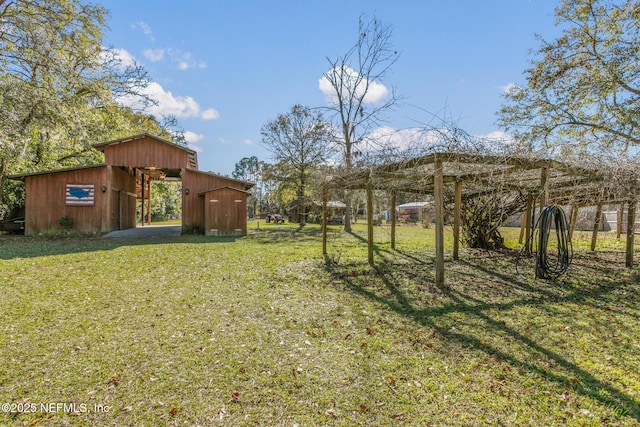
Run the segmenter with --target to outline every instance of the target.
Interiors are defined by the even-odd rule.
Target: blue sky
[[[428,113],[444,116],[472,135],[488,135],[498,131],[495,114],[500,106],[504,89],[512,84],[523,84],[530,57],[529,51],[539,46],[533,34],[538,33],[548,40],[557,35],[553,11],[557,2],[537,0],[433,1],[284,0],[236,1],[97,0],[111,11],[104,45],[119,50],[124,57],[133,58],[147,69],[154,83],[149,89],[160,102],[153,114],[171,113],[178,117],[192,148],[197,149],[200,169],[229,175],[240,158],[255,155],[268,162],[271,154],[260,144],[260,129],[264,123],[287,111],[296,103],[311,106],[324,106],[327,102],[318,82],[329,67],[328,58],[333,59],[345,53],[357,40],[358,18],[365,13],[393,26],[392,41],[401,56],[384,84],[395,89],[404,100],[389,118],[388,126],[396,130],[433,122]]]

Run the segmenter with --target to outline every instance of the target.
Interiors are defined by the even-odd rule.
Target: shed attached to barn
[[[67,227],[82,233],[100,233],[136,227],[136,200],[142,200],[142,224],[144,224],[144,201],[150,200],[151,182],[157,180],[182,180],[182,232],[196,232],[221,235],[246,235],[246,199],[253,184],[212,173],[198,170],[197,156],[195,151],[148,134],[134,136],[98,144],[92,147],[104,153],[105,163],[96,165],[18,175],[9,178],[25,181],[25,235],[33,235]],[[217,204],[205,205],[205,199],[212,194],[219,198]]]

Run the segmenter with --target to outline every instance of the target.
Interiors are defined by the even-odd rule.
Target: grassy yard
[[[364,227],[349,235],[334,229],[329,232],[329,256],[322,259],[319,227],[259,223],[245,238],[214,238],[199,236],[144,240],[0,237],[0,403],[2,407],[0,425],[49,426],[84,425],[143,426],[174,425],[300,425],[420,425],[451,426],[509,425],[640,426],[640,272],[624,269],[624,244],[608,234],[602,236],[597,253],[588,252],[590,234],[577,234],[575,259],[567,274],[555,283],[533,279],[530,261],[521,263],[521,277],[516,273],[517,229],[503,232],[510,249],[501,253],[462,249],[460,261],[446,260],[447,291],[434,287],[434,232],[417,227],[399,227],[397,251],[390,251],[387,227],[376,227],[376,269],[367,266]]]

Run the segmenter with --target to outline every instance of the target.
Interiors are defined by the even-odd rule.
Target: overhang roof
[[[84,166],[80,166],[68,168],[51,170],[47,171],[41,171],[23,174],[12,175],[7,177],[7,179],[17,180],[22,181],[27,177],[43,175],[62,173],[73,171],[89,169],[105,167],[108,166],[103,163],[101,164]]]
[[[219,186],[221,187],[217,187],[205,190],[198,193],[199,197],[207,193],[219,191],[225,189],[230,189],[239,192],[247,194],[252,194],[248,191],[237,188],[229,186]]]
[[[92,144],[92,148],[93,147],[100,151],[104,151],[105,146],[115,145],[132,141],[145,138],[151,138],[158,141],[178,148],[192,154],[196,154],[196,152],[184,146],[168,141],[157,136],[146,133],[142,133],[136,135],[127,137],[105,142],[100,143]]]
[[[187,168],[188,171],[195,173],[212,176],[215,177],[240,183],[241,183],[245,186],[245,190],[248,190],[256,184],[246,181],[240,180],[226,176],[211,172],[203,171],[195,169]],[[219,187],[215,187],[214,189],[225,188],[223,185]],[[232,189],[233,187],[228,186]],[[206,191],[211,191],[210,189]]]

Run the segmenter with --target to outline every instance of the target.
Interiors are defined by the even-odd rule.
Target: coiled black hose
[[[537,242],[535,269],[535,277],[545,279],[556,279],[565,273],[570,265],[573,255],[573,250],[569,233],[569,229],[564,211],[558,206],[553,205],[544,207],[530,236],[527,236],[527,240],[523,249],[520,253],[516,262],[516,270],[518,267],[519,258],[529,246],[529,242]],[[557,254],[554,256],[550,256],[548,251],[552,225],[555,226],[557,243]],[[537,240],[535,235],[537,231]]]

